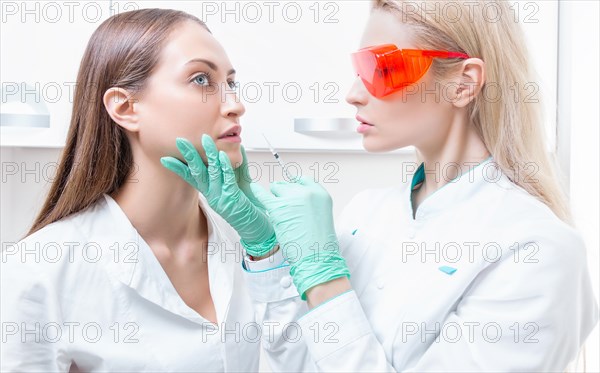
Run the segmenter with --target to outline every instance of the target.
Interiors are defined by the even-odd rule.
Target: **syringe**
[[[285,174],[290,182],[295,182],[295,179],[291,177],[290,176],[285,165],[277,152],[276,152],[267,138],[263,132],[262,135],[266,142],[268,146],[270,151],[278,163],[282,168],[283,172],[285,172]]]

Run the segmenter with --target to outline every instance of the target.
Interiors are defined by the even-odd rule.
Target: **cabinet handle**
[[[50,127],[50,119],[49,115],[45,114],[23,114],[1,113],[0,116],[0,126],[5,127],[41,127],[46,128]]]
[[[7,95],[4,85],[0,91],[3,100],[3,104],[0,113],[0,127],[50,127],[50,116],[44,100],[30,100],[28,95],[23,102],[13,94]],[[27,83],[21,83],[21,87],[27,92],[36,92],[36,98],[38,91]]]
[[[344,133],[355,132],[355,129],[358,123],[354,118],[294,118],[294,131],[298,133]]]

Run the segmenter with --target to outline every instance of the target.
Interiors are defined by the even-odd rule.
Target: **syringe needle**
[[[277,152],[273,147],[269,141],[264,133],[262,133],[262,135],[266,142],[268,146],[270,151],[279,164],[282,168],[288,178],[288,180],[293,182],[295,180],[294,179],[290,177],[285,166],[285,165]]]
[[[264,133],[262,133],[262,135],[266,142],[268,146],[270,151],[273,155],[279,162],[279,163],[283,168],[282,162],[278,154],[274,149],[271,144],[268,140]]]

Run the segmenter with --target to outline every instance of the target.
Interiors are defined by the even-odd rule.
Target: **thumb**
[[[250,188],[254,196],[268,211],[276,201],[276,197],[269,192],[264,189],[263,187],[256,183],[250,183]]]
[[[311,186],[317,184],[319,184],[312,179],[313,178],[301,176],[296,181],[298,184],[306,186]]]
[[[287,197],[296,196],[304,194],[307,189],[307,185],[301,183],[299,179],[297,182],[290,182],[278,181],[270,183],[270,189],[273,195],[277,197]]]

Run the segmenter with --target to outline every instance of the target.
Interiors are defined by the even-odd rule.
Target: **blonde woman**
[[[376,0],[358,50],[352,57],[357,76],[346,101],[355,106],[365,149],[373,153],[414,145],[420,162],[401,185],[359,193],[346,208],[334,230],[330,197],[322,187],[309,180],[271,184],[271,194],[254,185],[253,191],[268,211],[298,293],[311,310],[305,314],[292,307],[271,317],[278,320],[298,320],[312,359],[320,371],[562,371],[572,361],[598,320],[598,308],[592,292],[582,237],[570,226],[569,206],[560,188],[554,165],[547,152],[537,105],[526,101],[525,83],[532,81],[523,35],[506,2],[454,2],[447,8],[444,2],[411,2]],[[230,163],[224,156],[219,160],[224,180],[233,180]],[[484,12],[492,4],[503,16],[491,22]],[[291,304],[290,300],[279,300],[281,307]],[[383,168],[381,172],[404,172]],[[513,98],[517,86],[519,101]]]

